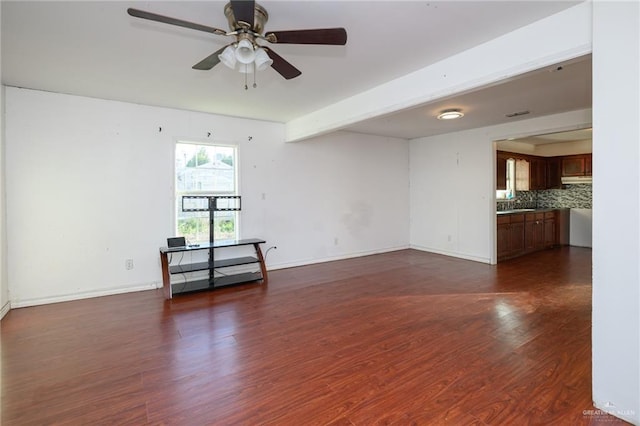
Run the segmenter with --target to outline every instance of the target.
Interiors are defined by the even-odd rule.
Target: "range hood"
[[[560,182],[564,185],[569,184],[592,184],[592,176],[575,176],[571,177],[562,177]]]

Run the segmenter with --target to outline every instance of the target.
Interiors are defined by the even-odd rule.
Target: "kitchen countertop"
[[[502,211],[497,211],[496,213],[497,215],[512,214],[518,214],[544,212],[560,210],[569,210],[565,208],[539,208],[535,209],[531,208],[525,208],[523,209],[514,209]]]

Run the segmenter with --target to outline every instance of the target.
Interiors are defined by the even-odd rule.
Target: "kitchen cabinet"
[[[530,252],[540,250],[544,248],[545,239],[544,218],[544,213],[533,212],[525,214],[525,251]]]
[[[548,157],[546,160],[547,173],[546,176],[547,179],[546,184],[546,189],[558,189],[562,188],[561,178],[562,174],[561,167],[561,157]]]
[[[502,153],[498,152],[496,158],[496,190],[506,190],[507,174],[507,162],[508,156],[502,154]]]
[[[561,158],[562,170],[562,176],[565,177],[588,176],[592,175],[591,167],[592,161],[592,154],[579,154],[577,155],[565,156]]]
[[[543,248],[553,248],[559,244],[558,238],[556,222],[556,211],[551,211],[549,212],[544,212],[544,218],[543,223],[544,233]]]
[[[592,154],[588,154],[585,158],[585,175],[588,176],[592,176]]]
[[[497,255],[498,261],[504,260],[541,250],[569,244],[568,231],[568,209],[550,210],[547,209],[522,213],[506,213],[497,215]]]
[[[547,189],[547,162],[545,158],[540,158],[530,157],[530,182],[529,186],[530,190],[542,190]]]
[[[505,214],[497,217],[497,256],[499,261],[518,256],[525,252],[524,222],[524,214]]]
[[[517,160],[516,169],[517,176],[516,181],[516,190],[531,190],[562,189],[561,177],[568,177],[592,176],[592,154],[582,154],[557,157],[542,157],[501,151],[497,151],[496,176],[496,189],[505,191],[506,187],[507,159],[511,158]],[[525,175],[528,173],[528,183],[526,180],[526,175],[523,179],[523,170]],[[522,167],[524,164],[522,160],[527,163],[525,168]],[[528,166],[528,172],[526,170]]]
[[[557,245],[562,246],[570,245],[570,209],[556,209],[555,221],[557,240]]]
[[[507,159],[512,158],[521,162],[516,164],[516,190],[534,190],[557,189],[562,188],[561,177],[566,175],[563,173],[564,167],[568,173],[586,173],[588,169],[590,174],[590,156],[580,156],[582,163],[573,161],[571,157],[575,156],[565,157],[569,160],[563,164],[564,157],[544,157],[501,151],[497,151],[496,160],[496,190],[506,190]],[[529,177],[523,179],[523,173],[518,174],[518,169]],[[523,160],[527,163],[527,167],[522,168],[523,164],[521,160]]]

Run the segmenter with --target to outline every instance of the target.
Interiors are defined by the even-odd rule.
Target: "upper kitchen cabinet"
[[[562,177],[561,164],[561,157],[548,157],[546,160],[547,172],[546,179],[547,177],[546,185],[546,189],[558,189],[562,188],[561,175]]]
[[[592,154],[580,154],[578,155],[564,156],[561,163],[562,177],[592,176]]]
[[[506,190],[507,180],[507,161],[509,156],[501,152],[497,152],[496,161],[496,190]]]
[[[547,189],[547,159],[543,158],[530,157],[530,181],[529,188],[532,190],[542,190]]]
[[[560,176],[560,160],[553,158],[550,164],[549,158],[502,151],[497,151],[496,160],[496,190],[505,190],[507,185],[507,162],[510,158],[516,160],[515,170],[516,168],[516,190],[541,190],[561,187]]]

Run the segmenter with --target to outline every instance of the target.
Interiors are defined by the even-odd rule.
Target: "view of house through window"
[[[232,146],[200,144],[178,142],[176,146],[175,166],[176,224],[177,235],[182,236],[190,243],[200,243],[209,241],[209,212],[182,212],[182,196],[191,196],[237,195],[236,148]],[[215,215],[214,224],[214,236],[216,240],[231,239],[237,239],[237,212],[217,211]]]

